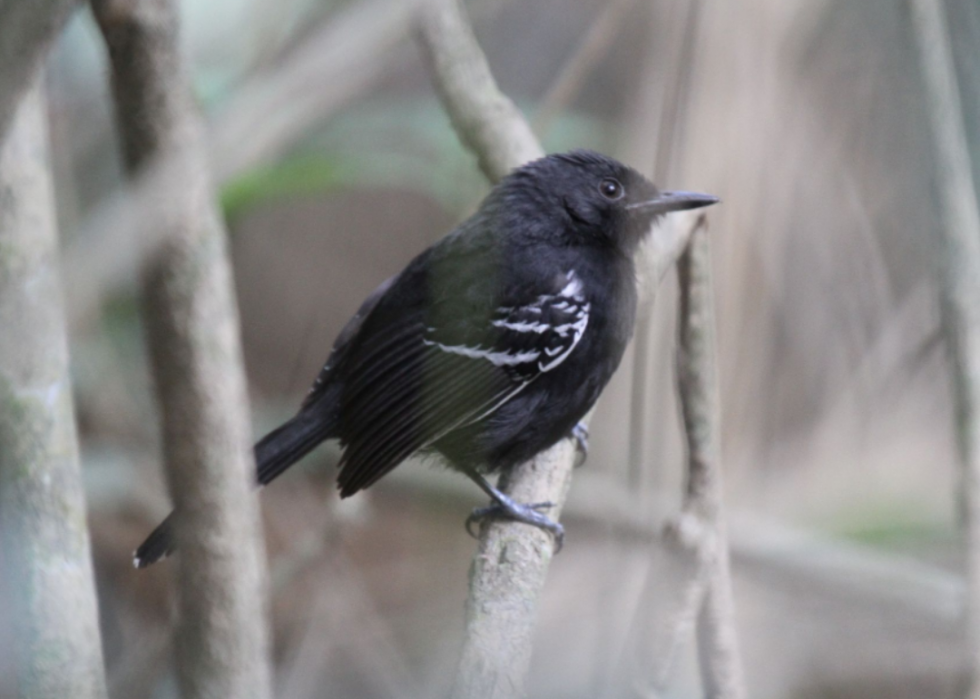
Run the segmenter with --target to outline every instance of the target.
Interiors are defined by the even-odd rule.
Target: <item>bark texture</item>
[[[214,203],[204,144],[202,123],[191,98],[186,70],[179,49],[177,9],[172,0],[92,0],[95,13],[109,49],[116,114],[127,169],[133,178],[167,172],[155,194],[159,203],[146,218],[146,225],[164,231],[143,272],[143,301],[150,358],[162,422],[162,437],[168,482],[178,514],[176,532],[180,553],[176,556],[180,614],[175,645],[181,696],[188,698],[263,698],[271,695],[266,618],[264,556],[259,530],[246,385],[225,232]]]
[[[694,536],[681,538],[694,548],[700,571],[692,586],[704,586],[704,596],[697,619],[699,662],[705,695],[711,699],[742,699],[746,696],[736,626],[728,543],[722,513],[723,494],[718,441],[720,426],[715,340],[715,320],[711,274],[711,252],[705,216],[700,216],[685,253],[678,262],[680,290],[678,381],[688,452],[687,487],[681,520]]]
[[[35,81],[14,113],[9,136],[0,150],[0,422],[0,574],[4,575],[18,637],[15,681],[22,699],[104,699],[106,692],[94,581],[74,418],[59,273],[53,188],[49,166],[45,108],[40,81]]]
[[[972,172],[961,101],[956,78],[944,6],[940,0],[911,0],[914,34],[919,50],[932,134],[935,146],[936,178],[942,217],[942,234],[939,242],[943,329],[949,354],[956,418],[956,433],[961,471],[960,491],[966,552],[966,606],[965,610],[967,683],[963,695],[975,699],[980,699],[980,214]]]
[[[0,148],[3,145],[15,113],[28,89],[53,39],[60,30],[79,0],[0,0],[0,93]]]

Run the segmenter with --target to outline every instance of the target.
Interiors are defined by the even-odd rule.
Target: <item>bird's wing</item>
[[[577,346],[588,324],[590,306],[582,294],[580,284],[572,277],[555,291],[531,297],[530,302],[500,306],[488,314],[441,314],[438,306],[412,319],[384,323],[385,330],[347,366],[347,376],[340,410],[344,451],[339,483],[343,497],[368,486],[414,452],[429,445],[458,428],[486,418],[542,374],[559,366]]]
[[[378,286],[362,303],[358,310],[347,322],[337,337],[326,362],[319,373],[303,402],[301,408],[305,408],[316,401],[324,392],[328,384],[328,380],[335,366],[343,359],[353,340],[361,329],[365,319],[378,304],[397,279],[399,275],[395,275]]]

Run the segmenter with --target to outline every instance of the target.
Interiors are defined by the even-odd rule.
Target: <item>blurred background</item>
[[[527,114],[549,152],[587,146],[620,158],[668,187],[710,192],[724,201],[709,212],[716,278],[725,483],[739,625],[750,697],[953,697],[962,665],[958,619],[962,593],[951,397],[935,280],[939,222],[924,90],[907,5],[893,0],[534,0],[472,0],[467,6],[499,84]],[[296,409],[342,325],[369,292],[474,209],[489,187],[459,143],[425,74],[404,0],[185,0],[183,19],[197,97],[210,125],[211,157],[230,234],[257,438]],[[72,327],[72,361],[110,685],[114,698],[176,696],[168,646],[173,599],[168,565],[133,571],[130,552],[169,507],[161,471],[157,427],[136,296],[137,267],[113,224],[122,180],[102,42],[88,12],[77,13],[48,64],[52,145]],[[336,450],[328,444],[262,494],[272,595],[277,697],[432,697],[445,695],[457,660],[472,542],[462,522],[481,497],[467,480],[424,463],[407,463],[371,490],[341,504],[332,493]],[[539,618],[530,692],[533,697],[638,697],[659,603],[673,583],[657,537],[661,522],[678,508],[683,482],[683,445],[674,386],[676,280],[671,273],[658,290],[646,278],[637,340],[597,408],[587,464],[577,472],[566,520],[569,543],[553,563]],[[980,163],[980,5],[971,0],[946,1],[974,163]],[[682,648],[670,676],[671,697],[700,695],[692,649]],[[11,638],[0,635],[0,698],[13,691],[1,678]]]

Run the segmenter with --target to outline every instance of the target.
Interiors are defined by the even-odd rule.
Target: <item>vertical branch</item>
[[[538,597],[544,585],[554,545],[548,533],[516,522],[488,521],[482,525],[479,546],[470,571],[470,589],[466,609],[466,633],[452,693],[453,698],[498,699],[523,696],[525,680],[529,666]],[[494,182],[516,167],[543,154],[527,123],[509,99],[499,91],[458,0],[432,0],[423,9],[420,25],[420,40],[440,97],[462,142],[477,155],[482,171]],[[575,452],[569,440],[565,440],[528,463],[519,465],[498,485],[518,502],[555,502],[548,514],[557,520],[570,486]]]
[[[103,699],[106,693],[89,539],[74,420],[58,266],[53,187],[48,163],[47,134],[43,93],[38,80],[15,110],[9,135],[0,151],[0,468],[0,568],[11,594],[17,632],[17,695],[26,699],[57,697]]]
[[[698,647],[702,680],[707,696],[720,699],[740,699],[745,696],[732,593],[728,545],[722,515],[722,482],[718,441],[719,427],[718,384],[716,375],[715,328],[711,274],[711,255],[706,218],[702,215],[698,220],[687,249],[678,261],[680,294],[678,365],[678,381],[688,452],[687,488],[681,518],[695,522],[693,540],[703,567],[705,594],[698,618]]]
[[[215,205],[205,155],[202,124],[192,102],[186,70],[179,49],[177,10],[173,0],[93,0],[93,8],[109,50],[117,123],[122,138],[125,163],[131,177],[167,171],[159,180],[156,209],[145,216],[149,226],[161,227],[160,244],[144,269],[143,300],[150,356],[162,421],[162,435],[169,486],[178,512],[176,536],[181,553],[177,565],[180,612],[176,642],[178,676],[184,697],[270,697],[263,556],[258,523],[246,388],[226,237]]]
[[[964,696],[980,698],[980,245],[980,215],[972,172],[961,103],[943,5],[939,0],[911,0],[914,33],[919,49],[932,134],[936,150],[937,182],[943,226],[940,246],[940,282],[942,297],[942,323],[950,358],[951,378],[955,402],[957,441],[961,472],[960,489],[967,562],[966,624],[967,684]]]
[[[697,631],[699,664],[706,697],[713,699],[742,699],[746,696],[736,630],[727,538],[722,515],[723,505],[718,439],[719,425],[715,348],[715,324],[707,218],[701,212],[678,217],[688,232],[687,246],[677,262],[680,297],[678,328],[677,380],[687,448],[687,481],[681,513],[666,525],[665,535],[669,558],[662,567],[670,582],[657,585],[656,594],[663,598],[650,605],[658,611],[652,645],[653,655],[643,666],[650,688],[637,686],[638,694],[660,696],[665,690],[680,647]]]

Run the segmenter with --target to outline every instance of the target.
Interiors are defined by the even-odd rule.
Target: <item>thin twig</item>
[[[961,471],[959,488],[965,540],[967,592],[965,602],[967,679],[963,695],[975,699],[980,698],[980,214],[972,171],[961,102],[943,4],[940,0],[911,0],[914,33],[919,48],[931,128],[936,152],[937,184],[943,223],[940,250],[943,329],[950,358],[951,379],[955,403],[958,454]]]
[[[637,691],[642,695],[660,696],[665,690],[678,648],[691,637],[696,619],[700,669],[706,696],[715,699],[741,699],[745,694],[734,614],[727,536],[722,515],[722,489],[719,452],[717,442],[719,426],[710,253],[706,217],[699,213],[687,248],[677,263],[680,289],[678,367],[678,388],[687,443],[687,485],[681,513],[667,525],[665,532],[670,549],[686,570],[680,577],[677,600],[654,622],[661,627],[652,662],[646,672],[648,687]]]
[[[209,181],[202,122],[195,111],[179,46],[177,9],[173,0],[92,0],[93,9],[109,49],[117,117],[125,163],[131,178],[165,161],[170,176],[155,194],[163,203],[141,229],[163,242],[144,270],[143,294],[149,349],[162,421],[162,440],[169,484],[177,512],[176,535],[181,554],[177,563],[180,614],[175,645],[179,683],[184,697],[236,697],[260,699],[271,695],[265,600],[264,558],[259,529],[246,387],[226,240]]]
[[[683,514],[698,519],[703,536],[698,545],[698,553],[705,566],[706,597],[698,618],[698,645],[701,674],[706,696],[719,699],[743,699],[745,691],[734,609],[727,538],[723,516],[722,476],[718,442],[720,427],[715,341],[714,290],[711,277],[711,252],[706,217],[701,216],[686,251],[677,263],[681,295],[679,321],[678,382],[688,447],[688,479]]]
[[[589,75],[607,53],[612,44],[618,29],[628,14],[628,10],[635,4],[635,0],[613,0],[604,7],[569,60],[565,62],[562,70],[542,99],[532,121],[533,130],[543,137],[549,130],[554,120],[571,102],[585,84]]]

